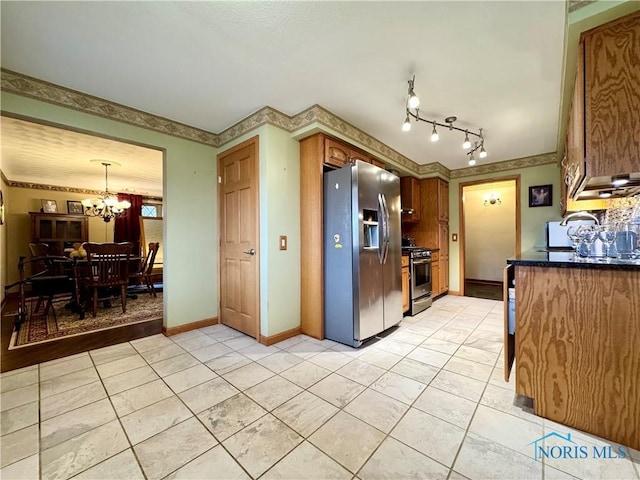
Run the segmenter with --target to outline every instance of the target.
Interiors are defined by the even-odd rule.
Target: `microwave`
[[[572,247],[572,240],[567,236],[567,231],[570,226],[591,225],[595,224],[594,220],[577,220],[573,221],[569,221],[566,226],[561,226],[559,221],[546,223],[546,230],[547,248],[553,248],[570,250]]]

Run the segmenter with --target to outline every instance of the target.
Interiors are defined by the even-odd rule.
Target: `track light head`
[[[407,132],[411,130],[411,125],[409,113],[407,111],[407,114],[404,122],[402,126],[402,131]]]
[[[471,143],[469,139],[468,132],[468,131],[469,130],[465,131],[465,138],[462,147],[465,150],[470,148],[471,147]]]
[[[431,136],[431,142],[437,142],[439,139],[439,134],[437,133],[435,121],[433,124],[433,128]]]
[[[420,103],[419,97],[415,94],[414,87],[415,76],[410,80],[408,82],[408,99],[407,103],[408,107],[412,109],[416,109],[419,107]]]

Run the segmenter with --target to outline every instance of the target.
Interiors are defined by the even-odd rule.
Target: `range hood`
[[[594,177],[590,177],[578,195],[574,196],[574,200],[590,200],[602,198],[619,198],[632,196],[640,193],[640,172],[625,175]],[[622,177],[628,179],[628,183],[622,185],[616,186],[612,183],[616,179]],[[606,195],[610,193],[610,196],[599,196],[602,194]]]

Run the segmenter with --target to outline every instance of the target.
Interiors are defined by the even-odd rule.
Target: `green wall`
[[[165,246],[164,267],[164,318],[166,327],[172,327],[218,316],[218,272],[217,194],[216,149],[212,147],[54,105],[2,91],[1,96],[2,110],[61,125],[68,126],[164,149],[163,181],[164,213],[165,217],[163,237]],[[7,241],[11,242],[11,228],[7,224]]]
[[[300,323],[300,195],[299,142],[291,137],[290,133],[271,125],[264,125],[220,147],[220,152],[226,151],[234,146],[255,136],[259,135],[259,159],[260,247],[260,309],[261,335],[270,336],[298,327]],[[286,235],[288,240],[287,250],[283,251],[279,249],[279,239],[280,235]]]
[[[545,222],[550,221],[556,221],[561,219],[560,197],[560,167],[554,163],[538,166],[514,170],[510,170],[480,175],[469,176],[451,180],[449,186],[449,233],[449,248],[450,252],[449,267],[450,276],[449,291],[460,291],[460,253],[459,248],[460,242],[451,242],[451,234],[460,234],[459,195],[459,187],[461,183],[473,182],[479,180],[497,180],[503,177],[520,175],[521,243],[521,251],[525,251],[535,246],[542,246],[546,244],[545,233]],[[551,207],[542,207],[528,208],[528,202],[529,186],[542,185],[553,184],[553,203]]]

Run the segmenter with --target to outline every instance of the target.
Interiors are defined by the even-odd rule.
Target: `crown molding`
[[[173,136],[212,146],[217,146],[217,135],[209,132],[103,99],[5,69],[0,69],[0,77],[2,90],[67,108],[140,127]]]
[[[556,152],[549,153],[505,161],[458,169],[454,170],[450,172],[450,178],[453,179],[471,176],[487,174],[537,166],[546,164],[557,163],[557,157]]]
[[[143,128],[218,148],[233,141],[251,131],[267,124],[275,126],[291,133],[314,124],[320,125],[339,133],[347,139],[365,147],[372,153],[380,156],[394,167],[400,167],[412,174],[422,178],[432,176],[439,176],[446,179],[450,179],[546,164],[555,162],[556,154],[551,153],[507,161],[454,170],[450,170],[438,162],[420,165],[396,151],[367,133],[344,120],[317,104],[297,114],[290,116],[268,106],[262,108],[217,134],[193,127],[48,82],[5,69],[1,69],[1,89],[15,94]],[[90,191],[62,190],[77,193],[91,194]],[[54,189],[46,185],[41,187],[31,186],[26,188]]]
[[[335,130],[351,140],[363,145],[394,163],[412,172],[417,174],[419,165],[366,133],[318,105],[313,106],[293,116],[289,116],[267,105],[218,134],[193,127],[100,98],[6,69],[1,69],[1,87],[4,91],[109,119],[215,147],[220,147],[265,124],[269,124],[290,132],[303,128],[315,122]]]

